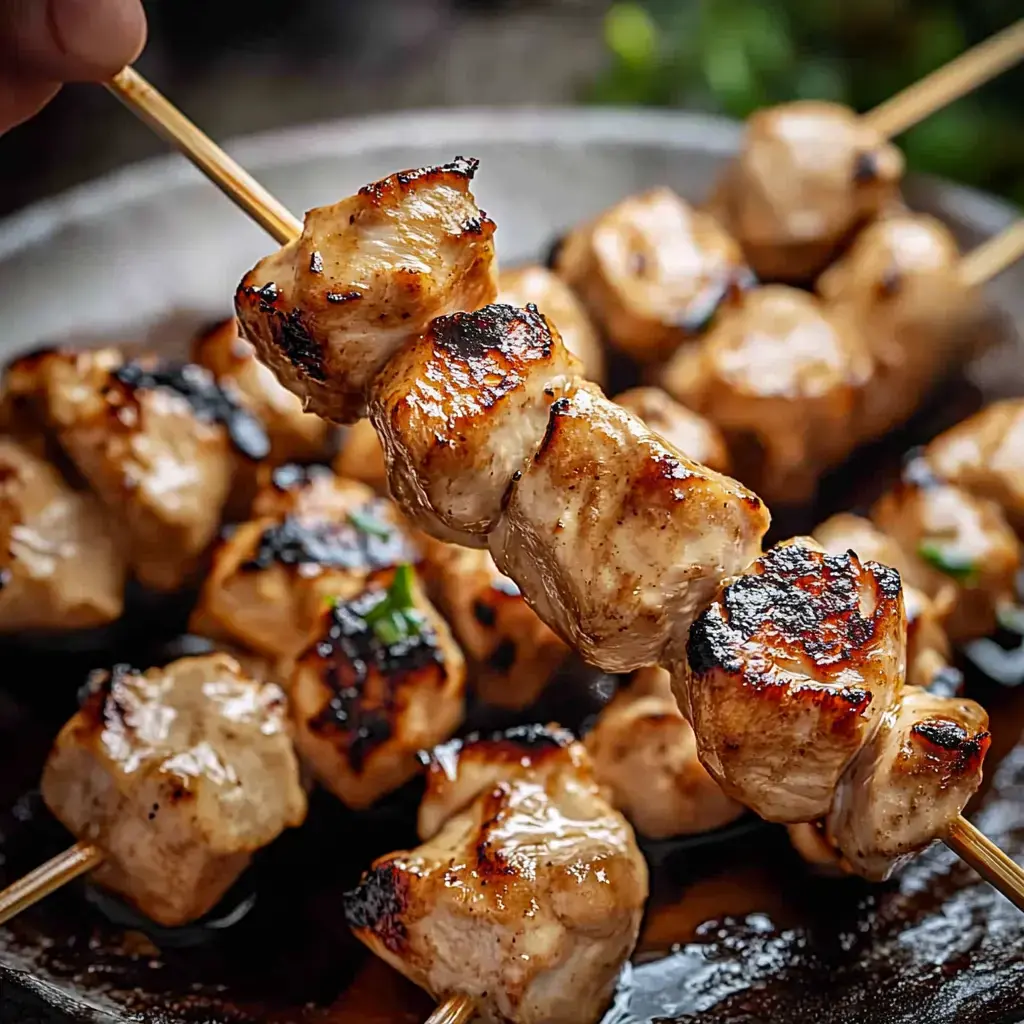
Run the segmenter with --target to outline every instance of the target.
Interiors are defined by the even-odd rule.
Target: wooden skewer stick
[[[962,258],[960,264],[960,277],[965,284],[971,287],[977,286],[997,276],[1014,263],[1024,257],[1024,220],[1020,220],[1004,231],[988,239]]]
[[[0,892],[0,927],[18,914],[66,884],[99,866],[104,861],[104,854],[92,843],[80,842],[56,856]]]
[[[947,64],[885,101],[863,116],[865,122],[887,138],[895,136],[988,81],[1024,58],[1024,18],[962,54]]]
[[[475,1007],[471,999],[464,995],[453,995],[440,1004],[424,1024],[467,1024],[475,1014]]]
[[[945,841],[948,846],[980,875],[1022,911],[1024,911],[1024,870],[961,814],[952,823]]]

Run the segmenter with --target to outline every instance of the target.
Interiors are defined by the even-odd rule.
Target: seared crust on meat
[[[235,297],[236,310],[246,335],[282,384],[301,398],[306,409],[338,423],[353,422],[365,413],[365,390],[405,339],[423,333],[434,318],[457,310],[474,309],[494,300],[496,293],[492,221],[478,208],[468,187],[477,163],[460,157],[446,165],[400,172],[361,188],[355,196],[308,212],[300,237],[261,261],[242,280]]]
[[[726,582],[716,599],[695,621],[688,640],[686,671],[676,671],[672,682],[697,734],[701,761],[723,789],[767,819],[792,823],[821,817],[828,811],[836,784],[850,761],[871,736],[901,687],[905,671],[905,619],[899,576],[894,570],[872,563],[862,564],[854,554],[828,555],[810,538],[799,538],[766,552],[745,573]]]
[[[391,493],[414,522],[436,538],[481,547],[501,517],[510,484],[543,441],[549,407],[580,367],[548,320],[533,305],[523,309],[495,303],[473,313],[458,313],[435,320],[423,338],[409,344],[395,355],[374,384],[370,414],[385,447]]]

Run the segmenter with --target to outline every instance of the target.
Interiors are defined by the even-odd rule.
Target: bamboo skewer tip
[[[38,867],[0,892],[0,926],[76,878],[98,867],[104,861],[104,855],[93,843],[79,842]]]
[[[454,995],[449,997],[437,1007],[424,1024],[467,1024],[475,1014],[475,1005],[467,995]]]

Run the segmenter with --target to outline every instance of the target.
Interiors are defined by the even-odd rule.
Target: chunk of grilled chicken
[[[466,672],[463,657],[445,622],[429,602],[415,576],[407,566],[402,570],[383,570],[366,580],[359,592],[322,609],[311,644],[294,665],[289,688],[297,749],[318,780],[347,806],[361,810],[413,777],[418,769],[417,752],[446,740],[462,721]]]
[[[14,633],[29,630],[63,630],[101,626],[121,617],[126,568],[107,516],[94,496],[73,489],[50,464],[14,439],[0,438],[0,633]]]
[[[886,880],[902,863],[944,835],[981,783],[983,762],[990,743],[987,712],[972,700],[935,696],[918,687],[907,687],[896,705],[884,715],[878,732],[867,744],[840,783],[827,824],[827,839],[841,854],[846,865],[861,876],[874,880]]]
[[[620,970],[635,945],[648,887],[647,868],[627,821],[606,802],[592,776],[584,751],[564,752],[561,770],[549,770],[545,775],[517,774],[487,788],[468,806],[454,815],[432,839],[417,848],[380,857],[346,900],[346,918],[356,935],[383,959],[439,1000],[460,992],[473,999],[479,1019],[496,1024],[593,1024],[607,1005]]]
[[[141,674],[125,666],[94,675],[84,703],[59,734],[43,772],[42,793],[48,807],[77,838],[95,843],[107,857],[94,876],[96,881],[123,896],[150,919],[164,926],[183,925],[209,912],[246,867],[252,854],[286,829],[303,823],[306,801],[289,735],[283,693],[274,685],[254,682],[230,656],[216,654],[179,660]]]
[[[543,440],[550,407],[580,366],[562,343],[557,330],[533,307],[521,309],[499,304],[434,320],[425,337],[397,352],[374,384],[370,414],[385,448],[391,492],[415,524],[439,539],[482,548],[503,514],[513,476],[520,475]]]
[[[431,594],[450,624],[465,654],[474,663],[473,684],[477,697],[487,704],[510,709],[526,708],[539,697],[570,653],[568,648],[528,605],[514,582],[499,571],[488,551],[429,541],[424,545],[426,578]]]
[[[745,808],[727,796],[699,762],[694,731],[683,716],[672,693],[670,673],[660,668],[641,669],[601,712],[592,731],[585,737],[585,744],[594,764],[595,778],[610,790],[612,804],[628,818],[638,832],[654,840],[714,830],[738,818]]]
[[[583,376],[596,383],[603,384],[605,375],[605,356],[601,339],[581,302],[561,277],[541,265],[529,265],[500,271],[498,281],[498,302],[517,307],[524,307],[533,304],[557,329],[565,346],[581,363]]]
[[[793,823],[825,816],[842,773],[875,731],[903,684],[906,660],[905,621],[899,574],[872,562],[862,563],[854,554],[830,555],[810,538],[798,538],[770,549],[740,575],[726,581],[712,603],[696,619],[689,636],[686,661],[673,672],[673,690],[696,732],[701,761],[725,792],[769,820]]]
[[[935,438],[927,447],[925,457],[937,476],[979,497],[995,501],[1020,534],[1024,529],[1024,399],[1008,399],[994,403]]]
[[[241,402],[263,423],[270,441],[269,463],[279,465],[293,461],[306,462],[321,459],[326,455],[332,427],[318,416],[304,411],[300,399],[281,385],[271,370],[257,359],[255,349],[240,333],[237,320],[231,319],[200,336],[193,342],[192,361],[208,369],[223,387],[232,386]]]
[[[667,187],[626,198],[569,234],[560,247],[555,263],[558,274],[570,284],[617,348],[643,363],[666,358],[684,342],[703,331],[726,296],[753,281],[738,243],[707,213],[695,210]]]
[[[651,431],[641,420],[605,397],[596,387],[579,382],[552,404],[546,434],[520,479],[512,481],[503,519],[489,540],[498,567],[514,579],[539,615],[588,661],[607,671],[622,672],[657,663],[671,640],[682,646],[691,621],[724,577],[741,570],[757,555],[770,518],[761,500],[734,480],[699,466]]]
[[[723,435],[711,421],[681,405],[660,387],[636,387],[615,396],[614,401],[642,419],[649,428],[690,459],[720,473],[727,473],[731,470],[729,454]]]
[[[215,537],[232,484],[236,448],[254,459],[267,454],[268,442],[261,425],[218,386],[207,370],[193,364],[171,365],[148,360],[127,362],[118,350],[50,351],[20,360],[8,371],[8,393],[30,401],[119,527],[130,566],[142,584],[157,590],[174,590],[193,574],[202,555]]]
[[[699,344],[682,349],[661,372],[661,384],[676,399],[711,420],[727,436],[739,475],[770,503],[799,504],[812,496],[822,471],[847,454],[861,392],[871,373],[871,360],[853,323],[833,312],[808,293],[779,284],[753,289],[727,308]]]
[[[341,479],[325,467],[302,468],[290,465],[278,468],[253,502],[253,519],[237,525],[218,543],[189,626],[194,633],[230,640],[283,663],[297,656],[307,645],[328,598],[353,596],[361,590],[368,573],[418,558],[418,547],[391,503],[374,495],[365,485]]]
[[[765,279],[798,282],[810,281],[830,262],[836,249],[863,223],[874,218],[897,199],[904,161],[898,149],[875,131],[866,120],[845,106],[817,101],[797,101],[754,112],[748,120],[738,154],[722,176],[708,207],[738,242],[757,275]]]
[[[871,383],[866,390],[857,425],[861,437],[871,439],[881,436],[908,418],[930,389],[966,357],[977,343],[977,332],[971,328],[970,314],[975,304],[973,294],[962,282],[959,267],[960,254],[953,234],[937,218],[909,212],[877,220],[860,231],[847,253],[823,273],[817,283],[817,291],[842,316],[857,324],[874,361]]]
[[[924,687],[931,685],[937,673],[958,673],[950,667],[951,647],[942,623],[949,611],[947,602],[953,598],[952,594],[940,594],[938,604],[916,587],[903,582],[903,593],[907,627],[907,683]],[[871,561],[890,566],[901,572],[908,559],[899,545],[864,517],[841,512],[820,524],[813,533],[814,539],[831,554],[841,555],[852,549],[862,562]]]
[[[876,502],[871,511],[872,520],[898,543],[906,556],[899,567],[906,582],[928,594],[945,613],[944,625],[953,643],[987,635],[995,628],[999,607],[1015,603],[1015,579],[1022,562],[1022,546],[996,502],[974,496],[935,477],[923,459],[908,463],[903,480]]]
[[[409,338],[423,333],[435,317],[461,310],[474,309],[494,300],[496,292],[493,240],[494,225],[478,207],[468,187],[478,162],[457,157],[451,164],[400,172],[364,187],[353,197],[307,212],[301,236],[259,262],[242,280],[234,299],[243,330],[263,362],[272,369],[280,382],[302,399],[304,408],[336,422],[349,423],[365,414],[365,391],[399,346]]]
[[[383,448],[372,422],[368,420],[361,420],[346,429],[342,439],[341,447],[333,463],[334,468],[338,475],[365,483],[379,493],[387,493],[387,468]]]

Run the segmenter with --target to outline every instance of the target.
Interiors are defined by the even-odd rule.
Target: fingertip
[[[68,57],[70,65],[76,66],[75,78],[107,78],[137,58],[145,45],[147,28],[145,15],[140,0],[46,0],[49,10],[49,19],[53,36],[58,48]]]
[[[0,135],[32,117],[48,103],[60,89],[59,83],[36,79],[22,79],[16,76],[0,75]]]

